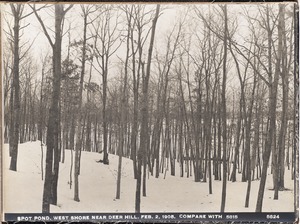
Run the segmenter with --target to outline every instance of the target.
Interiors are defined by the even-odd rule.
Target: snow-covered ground
[[[96,153],[82,152],[80,183],[80,202],[74,202],[73,197],[74,190],[70,188],[69,182],[70,176],[70,169],[71,151],[66,149],[66,154],[65,163],[60,164],[59,182],[58,191],[58,206],[51,206],[51,212],[134,212],[135,204],[135,196],[136,182],[133,178],[133,172],[132,161],[124,158],[123,161],[121,187],[121,199],[115,199],[116,191],[116,182],[118,161],[118,157],[114,155],[109,155],[110,165],[104,165],[95,161],[103,158],[101,154]],[[175,177],[167,173],[165,180],[162,175],[157,179],[151,176],[147,180],[147,197],[142,197],[141,204],[141,212],[219,212],[221,203],[222,181],[213,181],[213,194],[208,194],[208,183],[200,182],[196,183],[193,178],[179,177],[179,171],[177,168]],[[28,213],[41,212],[42,203],[43,183],[41,176],[41,148],[39,141],[20,144],[19,149],[17,173],[9,170],[9,164],[8,145],[4,145],[4,209],[6,213],[13,212]],[[274,191],[270,190],[273,186],[272,181],[272,175],[268,174],[264,200],[263,203],[263,212],[293,212],[294,195],[293,188],[293,182],[291,179],[291,172],[287,170],[285,176],[285,187],[291,190],[279,192],[279,200],[273,200]],[[258,193],[259,181],[253,181],[251,186],[250,205],[249,209],[244,207],[247,185],[245,182],[228,182],[227,187],[227,194],[225,212],[254,212]]]

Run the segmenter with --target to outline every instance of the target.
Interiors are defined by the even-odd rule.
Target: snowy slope
[[[61,163],[60,168],[58,192],[58,206],[51,206],[51,212],[134,212],[136,182],[133,178],[133,174],[132,161],[124,158],[123,162],[121,188],[121,199],[115,200],[118,157],[114,155],[109,155],[110,159],[110,165],[104,165],[95,161],[103,157],[97,153],[82,152],[80,183],[80,202],[73,201],[73,187],[70,189],[69,181],[70,177],[70,167],[71,151],[66,149],[66,154],[65,163]],[[147,197],[142,197],[141,208],[141,212],[175,212],[179,211],[184,212],[220,212],[222,181],[213,181],[213,195],[208,195],[208,183],[196,183],[193,178],[179,177],[179,169],[177,169],[175,178],[168,173],[165,180],[162,175],[157,179],[151,176],[147,181]],[[5,212],[41,212],[43,187],[43,182],[41,178],[41,149],[40,142],[30,142],[19,145],[18,165],[17,172],[9,171],[9,165],[8,144],[4,148],[4,183],[5,181],[4,190],[5,194],[4,203]],[[259,181],[253,181],[251,191],[249,208],[244,207],[247,185],[247,183],[239,182],[232,183],[228,181],[227,188],[226,212],[254,212],[259,184]],[[293,182],[291,179],[291,172],[287,170],[285,175],[286,179],[285,185],[290,191],[279,192],[279,200],[273,200],[273,191],[269,190],[272,186],[272,175],[268,175],[263,206],[263,212],[271,211],[292,212],[294,199],[293,192]],[[45,145],[44,148],[44,156],[45,158]]]

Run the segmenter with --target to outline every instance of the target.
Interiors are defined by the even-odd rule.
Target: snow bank
[[[114,155],[109,155],[110,165],[104,165],[95,161],[103,157],[100,153],[82,152],[80,183],[80,202],[73,201],[73,186],[70,190],[70,170],[71,150],[65,150],[65,163],[60,163],[60,168],[58,188],[58,206],[51,206],[51,212],[134,212],[136,182],[133,178],[133,169],[131,160],[123,158],[122,176],[121,185],[121,199],[115,200],[118,157]],[[221,203],[222,181],[213,181],[213,194],[208,194],[208,183],[199,182],[195,183],[193,177],[188,178],[176,176],[171,176],[168,172],[165,180],[162,173],[158,179],[151,176],[147,179],[147,197],[142,197],[141,206],[141,212],[219,212]],[[4,146],[4,202],[5,212],[21,212],[26,213],[41,212],[42,202],[43,185],[41,169],[41,146],[39,141],[34,142],[30,142],[19,145],[19,151],[17,172],[13,172],[9,170],[9,164],[8,145]],[[227,195],[225,212],[254,212],[258,193],[259,181],[252,181],[249,209],[244,207],[247,186],[247,182],[228,182],[227,187]],[[287,170],[285,176],[285,186],[292,190],[279,192],[279,200],[273,200],[274,191],[270,190],[273,186],[271,173],[268,175],[263,206],[263,212],[292,212],[294,200],[293,191],[293,182],[291,179],[291,172]],[[46,147],[43,145],[44,160]],[[176,169],[176,175],[179,175],[179,169]],[[236,176],[240,180],[240,176]]]

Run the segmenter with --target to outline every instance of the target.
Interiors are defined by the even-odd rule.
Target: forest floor
[[[110,165],[95,162],[103,157],[100,153],[82,152],[81,169],[81,173],[79,179],[80,202],[73,201],[74,184],[70,190],[70,172],[71,150],[65,150],[65,162],[60,164],[58,192],[58,206],[51,206],[51,212],[134,212],[135,204],[135,196],[136,182],[133,177],[133,168],[131,160],[123,158],[121,188],[121,199],[115,199],[118,161],[118,156],[114,155],[109,155]],[[176,176],[171,176],[168,171],[165,179],[162,173],[159,178],[150,176],[147,180],[147,197],[141,197],[141,212],[219,212],[221,203],[222,181],[213,180],[213,194],[208,194],[208,182],[194,182],[194,178],[179,177],[179,167],[177,167]],[[43,184],[41,172],[41,149],[40,142],[30,142],[19,145],[18,163],[17,172],[13,172],[9,170],[9,163],[8,144],[4,145],[3,155],[4,159],[4,208],[5,212],[22,212],[26,213],[41,212],[43,188]],[[240,174],[238,174],[236,183],[228,182],[225,212],[254,212],[258,193],[259,181],[253,181],[251,186],[250,205],[248,209],[244,207],[247,186],[247,182],[240,182],[241,178]],[[270,190],[273,186],[272,179],[272,175],[268,174],[264,199],[263,204],[263,212],[273,212],[277,211],[286,212],[292,212],[294,201],[293,183],[290,170],[286,170],[285,177],[285,186],[288,190],[279,192],[279,200],[273,200],[274,191]],[[45,146],[43,146],[45,160]]]

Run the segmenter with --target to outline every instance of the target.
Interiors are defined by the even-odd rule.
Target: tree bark
[[[223,70],[222,91],[221,96],[222,94],[222,115],[221,113],[222,119],[222,137],[223,143],[222,141],[223,151],[223,174],[222,193],[221,208],[221,212],[225,212],[226,196],[227,176],[227,122],[226,117],[227,119],[226,112],[226,89],[227,71],[227,67],[226,69],[227,63],[227,41],[228,27],[227,22],[228,24],[227,11],[227,5],[224,5],[224,23],[225,21],[224,28],[224,45]]]
[[[42,211],[44,213],[50,213],[50,204],[57,205],[57,190],[59,167],[60,156],[59,141],[59,133],[60,129],[59,118],[60,111],[59,108],[60,96],[61,88],[60,90],[61,78],[61,55],[62,33],[62,25],[66,12],[73,6],[71,5],[64,11],[64,5],[60,4],[55,4],[55,42],[53,43],[49,35],[41,18],[37,13],[37,10],[33,7],[34,12],[43,29],[44,32],[51,46],[53,51],[53,55],[52,59],[53,67],[52,95],[51,99],[52,99],[49,111],[49,116],[48,120],[46,142],[47,144],[46,161],[45,177],[43,194]]]
[[[283,5],[279,4],[279,17],[278,32],[279,36],[278,43],[278,51],[277,55],[275,72],[273,81],[270,85],[269,91],[269,109],[268,113],[269,117],[269,126],[265,143],[265,147],[263,155],[263,161],[262,174],[259,189],[257,201],[256,206],[256,212],[262,212],[262,207],[265,187],[267,174],[268,165],[272,148],[272,144],[274,140],[274,133],[276,129],[276,114],[277,94],[278,84],[280,69],[280,63],[282,55],[282,37],[281,33],[282,29],[282,9]],[[269,70],[270,74],[272,70]],[[266,15],[269,16],[269,14]]]
[[[82,108],[83,86],[85,72],[86,54],[87,29],[87,22],[88,14],[87,9],[82,6],[83,16],[83,36],[82,49],[81,68],[80,79],[78,97],[77,113],[74,116],[76,131],[76,142],[75,146],[74,167],[74,201],[80,202],[79,193],[79,185],[80,165],[80,151],[82,150],[83,140],[83,135],[82,134],[84,126],[82,126],[83,113]]]
[[[150,42],[148,53],[148,57],[146,73],[143,78],[143,84],[142,99],[141,112],[142,118],[140,138],[140,147],[138,153],[138,171],[136,193],[136,198],[135,209],[136,213],[140,213],[140,208],[141,174],[141,170],[144,156],[146,151],[147,153],[147,149],[149,145],[148,132],[148,112],[149,114],[148,107],[148,89],[150,74],[153,47],[156,27],[160,9],[159,3],[156,7],[156,9],[155,16],[152,23],[152,26]],[[145,163],[144,166],[146,165]]]
[[[20,118],[20,91],[19,68],[20,59],[19,52],[19,47],[20,49],[19,43],[20,35],[19,37],[20,27],[20,22],[23,12],[24,6],[11,4],[11,9],[14,17],[13,38],[13,56],[14,54],[13,63],[13,70],[12,72],[13,76],[12,87],[12,94],[11,96],[13,100],[12,103],[13,103],[12,114],[11,127],[12,129],[10,133],[10,153],[11,157],[10,166],[10,170],[17,171],[17,167],[18,147],[19,140]]]

